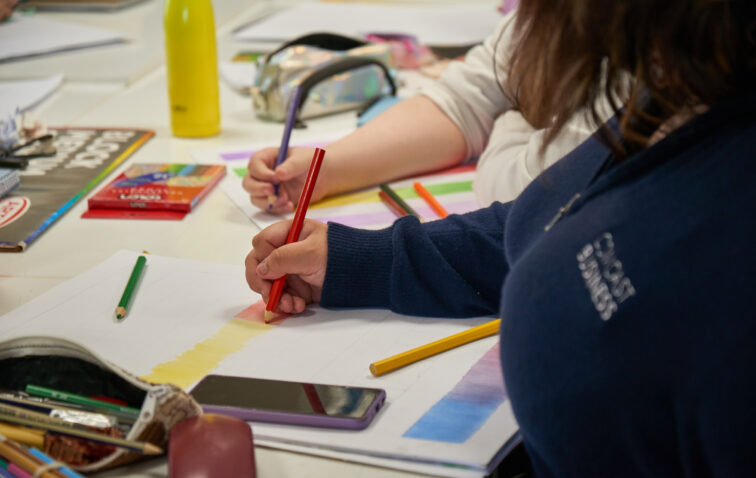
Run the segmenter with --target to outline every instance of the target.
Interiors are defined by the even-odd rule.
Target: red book
[[[82,217],[139,218],[180,219],[198,203],[226,173],[225,165],[175,164],[134,164],[88,200],[89,210]],[[148,214],[132,214],[137,211],[151,212]],[[157,213],[159,210],[166,214]]]

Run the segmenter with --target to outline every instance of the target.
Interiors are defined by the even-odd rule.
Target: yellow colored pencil
[[[498,333],[500,326],[501,319],[497,319],[492,321],[453,335],[370,364],[370,372],[375,376],[379,376],[434,355],[482,338]]]
[[[28,446],[32,446],[40,449],[44,449],[44,431],[0,423],[0,434],[5,436],[7,438]]]
[[[0,434],[0,455],[9,462],[16,465],[22,470],[33,476],[43,478],[60,478],[64,476],[56,470],[47,469],[43,463],[19,445],[13,441]]]

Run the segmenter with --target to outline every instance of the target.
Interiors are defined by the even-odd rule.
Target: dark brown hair
[[[620,114],[621,141],[613,141],[614,149],[623,154],[644,147],[653,131],[667,119],[696,105],[712,105],[756,89],[756,0],[521,0],[517,14],[514,53],[510,63],[509,85],[526,119],[538,128],[551,128],[545,139],[545,144],[552,140],[569,119],[582,111],[600,123],[596,108],[597,100],[604,96],[610,100],[613,109]]]

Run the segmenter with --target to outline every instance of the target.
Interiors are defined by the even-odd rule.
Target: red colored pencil
[[[423,185],[419,182],[414,182],[413,186],[418,195],[422,197],[438,215],[439,217],[443,218],[448,216],[448,212]]]
[[[391,211],[399,217],[403,217],[409,214],[387,194],[383,191],[381,189],[378,193],[380,198],[387,206]]]
[[[316,182],[325,153],[324,149],[316,148],[297,207],[294,218],[287,237],[285,244],[289,244],[298,241],[303,225],[306,213]],[[273,318],[286,282],[286,275],[275,280],[272,286],[265,314],[265,323],[270,322]]]

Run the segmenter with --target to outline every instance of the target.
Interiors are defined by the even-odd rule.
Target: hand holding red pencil
[[[253,249],[246,258],[246,279],[251,289],[261,294],[266,303],[269,301],[271,288],[276,278],[287,275],[287,281],[278,304],[278,312],[283,313],[301,313],[308,304],[319,302],[326,269],[327,257],[327,225],[314,220],[305,220],[298,242],[286,244],[286,239],[292,221],[283,221],[266,228],[253,238]]]
[[[284,245],[290,245],[298,241],[304,225],[305,217],[325,154],[324,150],[316,148],[308,171],[295,215],[289,226]],[[287,283],[287,276],[285,273],[277,276],[270,289],[267,301],[265,316],[265,322],[270,321],[276,311],[279,311],[279,302],[282,296]],[[280,309],[281,312],[301,312],[304,308],[305,304],[301,296],[298,301],[292,298],[292,304],[288,304]],[[256,266],[259,274],[265,274],[270,272],[270,259]],[[293,310],[287,310],[289,305],[293,306]],[[282,255],[278,251],[277,256]],[[325,268],[323,266],[323,278]]]

